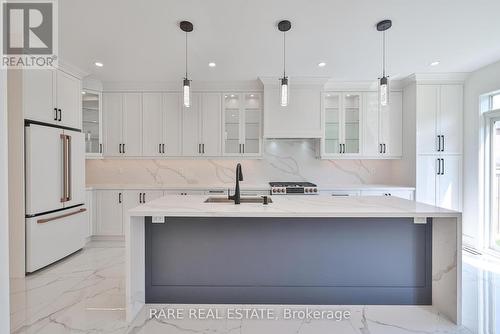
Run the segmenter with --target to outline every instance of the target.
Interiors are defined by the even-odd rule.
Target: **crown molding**
[[[85,71],[78,67],[72,64],[61,59],[59,59],[58,62],[58,68],[80,79],[81,80],[85,77],[89,75],[90,73]]]
[[[103,85],[101,81],[93,78],[92,78],[87,77],[83,79],[82,86],[83,89],[87,89],[91,90],[103,92]]]
[[[329,77],[289,77],[290,86],[324,86],[329,79]],[[266,87],[279,87],[279,77],[259,77],[260,82]]]
[[[415,73],[410,75],[402,80],[403,86],[404,87],[414,83],[421,84],[463,84],[470,73],[460,72],[456,72],[454,73]]]
[[[144,92],[182,92],[182,81],[169,81],[167,82],[103,82],[103,91],[112,92],[135,92],[139,91]],[[258,92],[263,90],[262,84],[257,80],[250,80],[248,81],[229,81],[225,82],[207,81],[203,82],[197,81],[192,81],[191,86],[192,91],[207,92],[218,92],[225,91],[229,92],[248,91],[254,91]]]

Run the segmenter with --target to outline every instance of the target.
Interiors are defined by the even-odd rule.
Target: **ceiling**
[[[194,23],[194,30],[189,36],[189,70],[191,78],[198,81],[222,81],[253,80],[260,76],[280,76],[282,69],[282,33],[278,32],[275,24],[281,19],[291,19],[292,28],[287,35],[287,71],[290,77],[319,76],[341,81],[371,80],[379,76],[381,69],[381,33],[376,31],[375,24],[382,19],[390,18],[394,24],[387,34],[388,48],[388,71],[390,75],[401,77],[417,72],[469,72],[500,59],[500,19],[500,0],[422,0],[414,1],[392,0],[292,0],[150,0],[146,1],[126,0],[61,0],[59,4],[60,59],[91,73],[94,78],[107,82],[125,81],[130,82],[156,82],[181,80],[184,70],[184,34],[178,27],[178,21],[185,19]],[[105,64],[101,69],[93,65],[96,60]],[[438,59],[441,65],[433,67],[428,65]],[[320,61],[328,64],[322,68],[316,66]],[[217,64],[215,68],[208,68],[211,61]]]

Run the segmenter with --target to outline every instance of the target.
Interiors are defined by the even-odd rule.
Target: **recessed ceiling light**
[[[250,97],[254,97],[254,94],[250,94]]]
[[[324,62],[320,62],[319,64],[318,62],[318,67],[325,67],[326,65],[326,63]]]
[[[433,61],[435,62],[432,62],[431,61],[430,66],[436,66],[440,64],[440,61]]]
[[[214,62],[210,62],[209,61],[208,66],[214,68],[212,67],[216,67],[216,63]]]
[[[87,93],[84,91],[82,91],[81,94],[84,95]]]
[[[103,67],[103,63],[99,62],[95,62],[95,66],[99,67]]]

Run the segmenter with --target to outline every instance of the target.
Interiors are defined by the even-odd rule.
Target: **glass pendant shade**
[[[189,108],[191,104],[190,87],[190,80],[189,80],[186,78],[184,78],[183,83],[183,101],[184,107]]]
[[[380,105],[386,107],[389,103],[389,91],[390,93],[389,86],[389,77],[385,76],[379,79],[379,101]]]
[[[289,94],[288,77],[284,77],[279,80],[281,81],[280,88],[280,104],[283,108],[284,107],[288,106],[289,98]]]

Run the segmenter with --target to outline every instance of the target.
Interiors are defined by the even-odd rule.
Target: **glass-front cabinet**
[[[101,156],[103,151],[102,142],[102,100],[100,92],[84,89],[82,92],[82,108],[83,130],[85,137],[85,147],[87,157],[97,156]]]
[[[355,157],[361,154],[360,146],[361,136],[361,118],[362,94],[354,92],[326,92],[322,94],[323,96],[323,106],[325,125],[325,133],[322,144],[322,157]]]
[[[223,116],[224,138],[223,143],[225,156],[261,156],[261,130],[262,108],[262,95],[259,93],[225,93],[223,96]]]

